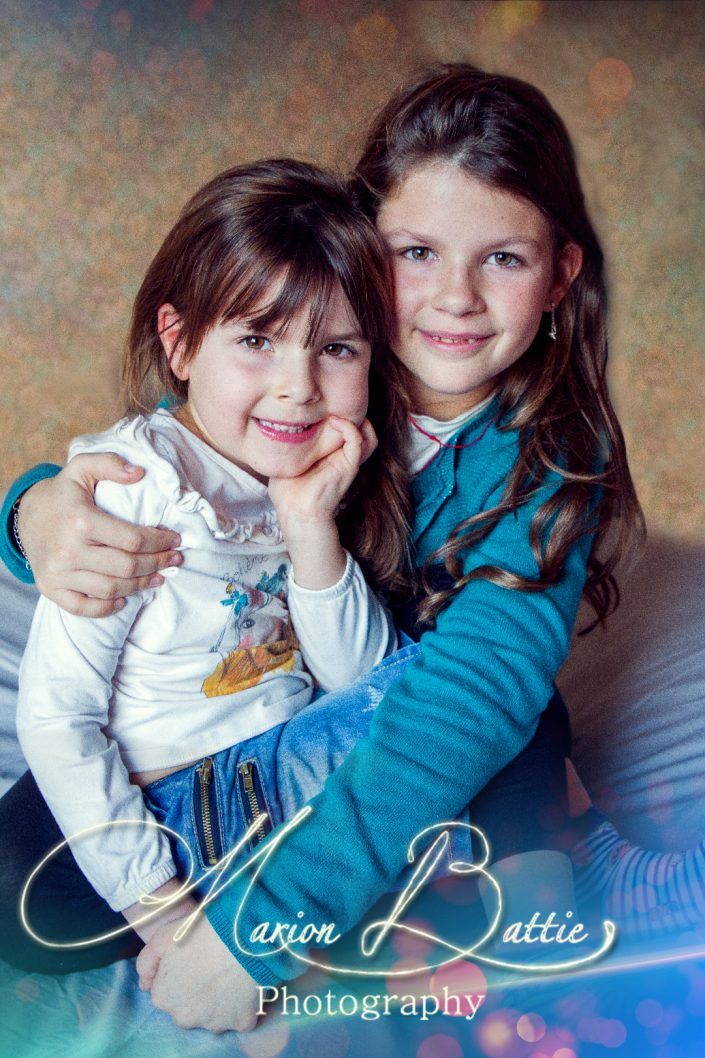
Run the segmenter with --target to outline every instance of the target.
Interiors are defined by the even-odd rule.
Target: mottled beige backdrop
[[[702,91],[705,70],[703,5],[697,1],[415,0],[147,0],[0,0],[0,332],[2,488],[33,462],[62,459],[70,436],[114,421],[118,413],[117,368],[133,296],[148,262],[185,199],[206,179],[225,166],[264,155],[291,154],[344,168],[353,160],[371,111],[417,66],[439,60],[466,60],[531,80],[547,93],[573,133],[589,202],[607,253],[612,300],[611,377],[639,491],[651,526],[682,537],[705,538],[705,487],[703,313],[700,278],[704,268]]]

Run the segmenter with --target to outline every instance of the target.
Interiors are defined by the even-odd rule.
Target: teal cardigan
[[[421,636],[421,657],[412,662],[375,710],[370,733],[327,780],[324,790],[309,803],[314,812],[290,834],[273,855],[241,909],[237,935],[256,955],[235,950],[232,922],[251,876],[236,879],[207,907],[206,914],[223,941],[261,986],[302,974],[305,964],[286,953],[276,953],[248,939],[259,923],[335,923],[335,933],[346,933],[399,877],[410,840],[425,827],[453,818],[530,742],[540,715],[552,697],[554,677],[565,658],[585,579],[591,539],[588,535],[571,549],[560,582],[538,593],[505,589],[482,579],[468,583],[439,616],[436,629]],[[413,480],[416,505],[413,533],[416,563],[420,566],[460,521],[497,503],[518,457],[518,433],[498,429],[495,402],[471,423]],[[554,475],[530,503],[500,520],[489,536],[464,554],[464,572],[489,563],[532,578],[539,572],[529,542],[529,525],[534,512],[560,484]]]
[[[566,655],[585,576],[591,538],[586,535],[569,553],[561,581],[535,594],[502,588],[485,580],[470,581],[438,617],[437,627],[421,637],[421,654],[377,706],[369,734],[329,778],[323,791],[309,803],[314,811],[277,849],[240,913],[239,934],[258,955],[246,955],[234,949],[233,920],[250,876],[235,880],[205,910],[211,924],[256,981],[264,986],[299,975],[306,965],[286,953],[272,953],[265,945],[249,944],[250,933],[258,923],[335,923],[336,933],[347,933],[382,894],[390,889],[402,869],[409,841],[423,828],[454,817],[528,744],[553,691],[553,680]],[[464,428],[414,480],[416,508],[412,534],[416,561],[419,567],[460,521],[497,503],[518,457],[518,433],[499,429],[496,401]],[[559,485],[558,476],[551,476],[530,503],[502,518],[487,538],[464,553],[464,572],[489,563],[529,577],[537,576],[537,566],[529,542],[529,524],[535,511]],[[12,488],[14,498],[45,473],[38,468]],[[3,541],[3,556],[14,553],[13,569],[25,566],[8,538]]]

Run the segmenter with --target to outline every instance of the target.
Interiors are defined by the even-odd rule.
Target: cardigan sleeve
[[[346,933],[395,881],[406,861],[406,850],[413,837],[424,828],[455,817],[491,779],[527,745],[552,694],[554,677],[565,658],[585,578],[591,539],[588,535],[573,545],[561,581],[539,592],[519,592],[479,579],[468,583],[439,616],[436,629],[422,635],[420,654],[377,706],[368,737],[359,743],[310,804],[313,812],[281,843],[241,907],[249,876],[238,878],[205,910],[210,922],[252,977],[262,985],[297,976],[306,965],[287,951],[277,952],[250,941],[252,930],[261,922],[293,923],[301,910],[304,922],[335,923],[337,933]],[[529,524],[534,513],[556,486],[555,480],[528,504],[504,516],[486,539],[466,553],[464,571],[486,564],[495,564],[532,577],[538,570],[529,542]],[[239,907],[238,942],[251,951],[245,955],[233,938],[233,921]],[[488,507],[498,500],[504,480],[488,498]]]
[[[10,487],[6,495],[0,511],[0,557],[14,577],[25,583],[34,583],[34,576],[17,546],[13,525],[13,506],[36,482],[56,476],[61,470],[60,466],[48,463],[42,463],[21,475]]]

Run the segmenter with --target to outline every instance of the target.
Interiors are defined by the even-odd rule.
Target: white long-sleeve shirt
[[[166,838],[153,827],[139,788],[130,783],[128,773],[183,765],[254,736],[286,720],[310,702],[315,680],[326,690],[344,686],[377,663],[397,645],[391,621],[350,556],[340,583],[320,591],[305,590],[293,582],[287,552],[266,487],[189,433],[167,410],[123,421],[103,433],[74,440],[69,453],[114,451],[146,470],[143,480],[128,487],[101,481],[95,498],[103,510],[137,524],[168,526],[181,534],[184,565],[168,571],[164,586],[129,598],[122,610],[100,621],[69,615],[44,598],[38,605],[20,672],[18,731],[24,754],[46,800],[67,838],[100,823],[138,819],[139,826],[110,827],[70,845],[80,866],[97,891],[118,911],[160,886],[176,873]]]

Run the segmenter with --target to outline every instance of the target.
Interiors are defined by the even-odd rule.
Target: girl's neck
[[[491,379],[469,392],[453,393],[445,393],[434,389],[413,373],[399,360],[403,385],[408,395],[408,405],[412,410],[412,414],[428,416],[439,421],[449,421],[472,410],[475,406],[481,403],[497,389],[500,381],[499,376]]]
[[[193,415],[192,411],[188,402],[178,407],[173,413],[175,418],[188,430],[210,447],[213,447],[209,439],[202,430]]]
[[[495,391],[493,391],[482,400],[474,404],[469,408],[448,419],[441,419],[435,416],[413,411],[409,415],[413,427],[422,424],[425,430],[431,430],[434,435],[443,436],[450,436],[449,432],[482,414],[494,399]]]
[[[422,384],[410,387],[410,405],[413,410],[412,414],[427,416],[441,422],[452,420],[471,411],[477,406],[484,403],[494,392],[496,388],[495,379],[470,393],[452,394],[439,393]]]

